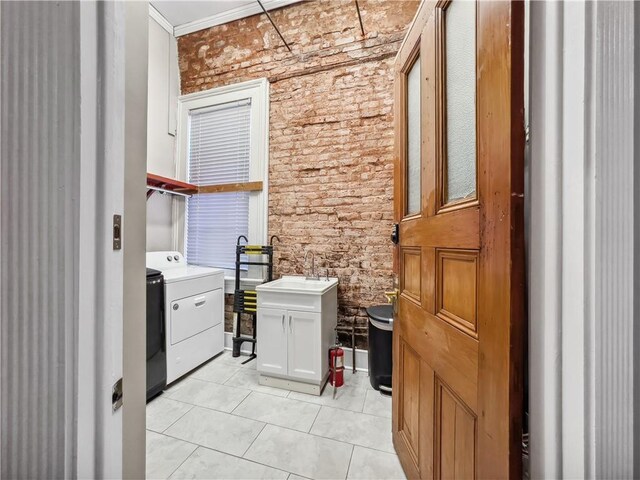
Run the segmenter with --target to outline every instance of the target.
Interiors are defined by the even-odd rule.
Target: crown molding
[[[262,10],[257,2],[253,2],[248,5],[236,8],[214,15],[183,24],[174,27],[173,32],[176,37],[202,30],[218,25],[227,23],[257,14],[262,13]],[[299,2],[303,0],[264,0],[263,5],[268,11],[279,8]]]
[[[149,16],[164,29],[173,36],[175,36],[174,28],[168,20],[149,2]]]

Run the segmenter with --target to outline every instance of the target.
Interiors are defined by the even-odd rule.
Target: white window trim
[[[263,181],[262,191],[251,193],[249,203],[249,244],[267,244],[268,224],[268,163],[269,141],[269,84],[266,77],[180,96],[178,100],[177,119],[177,131],[176,178],[187,181],[187,165],[188,139],[187,128],[189,110],[250,98],[252,103],[251,126],[251,144],[249,181]],[[186,202],[176,198],[173,202],[174,234],[173,243],[177,250],[184,252],[185,240],[185,210]],[[225,273],[225,291],[233,292],[233,271]],[[259,277],[258,273],[249,269],[248,278]]]

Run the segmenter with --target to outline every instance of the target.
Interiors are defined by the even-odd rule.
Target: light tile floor
[[[392,445],[391,434],[391,400],[372,389],[366,373],[345,371],[345,385],[339,389],[336,399],[332,399],[332,389],[327,387],[322,396],[318,397],[259,385],[254,361],[246,365],[240,364],[246,357],[234,358],[227,351],[172,386],[147,405],[147,478],[152,479],[318,479],[405,479],[404,475]]]

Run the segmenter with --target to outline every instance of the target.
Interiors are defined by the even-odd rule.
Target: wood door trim
[[[422,133],[424,155],[423,160],[425,166],[424,173],[425,196],[424,212],[427,217],[436,215],[437,203],[436,194],[430,193],[436,191],[437,180],[434,174],[435,170],[437,137],[435,133],[437,118],[431,106],[436,100],[437,96],[436,83],[436,70],[433,52],[435,52],[435,15],[430,15],[425,25],[421,48],[427,54],[421,56],[424,74],[422,107],[424,120]]]
[[[416,48],[420,46],[423,25],[432,14],[436,0],[428,0],[422,2],[412,22],[396,56],[394,66],[394,98],[399,99],[405,99],[406,89],[402,76],[405,72],[409,61]],[[395,142],[394,151],[394,191],[405,191],[406,167],[406,141],[401,142]],[[394,107],[395,129],[402,138],[406,138],[406,116],[404,110],[403,101],[394,101]],[[401,202],[394,198],[394,222],[399,223],[405,215],[406,210],[404,206],[405,200]],[[397,255],[394,255],[394,266],[398,263]],[[411,49],[405,48],[405,45],[412,45]],[[421,191],[424,186],[421,181]],[[425,149],[421,149],[422,156]],[[424,138],[420,139],[424,142]]]
[[[399,88],[397,94],[400,101],[395,103],[400,107],[396,113],[401,120],[398,131],[402,138],[398,153],[400,160],[402,176],[401,180],[402,190],[404,192],[401,209],[401,217],[408,218],[420,218],[422,215],[422,209],[418,212],[408,213],[408,195],[409,191],[408,186],[408,137],[408,109],[404,107],[408,104],[408,73],[414,66],[419,57],[420,51],[420,35],[418,35],[411,50],[397,72],[395,79],[396,83]],[[421,174],[420,179],[420,204],[422,204],[423,185]],[[422,143],[419,156],[421,159],[423,152]]]
[[[422,1],[406,34],[396,56],[394,64],[397,70],[406,64],[408,56],[410,52],[406,49],[405,45],[413,45],[416,43],[422,32],[423,26],[431,15],[433,14],[433,7],[437,2],[437,0],[425,0],[427,1]]]
[[[417,245],[439,247],[470,249],[480,249],[480,210],[478,206],[464,209],[460,209],[424,219],[422,222],[401,221],[399,226],[401,242],[403,246]]]
[[[477,67],[483,74],[478,77],[477,109],[478,127],[478,159],[487,159],[478,171],[479,198],[484,218],[505,221],[486,221],[482,228],[483,247],[480,253],[478,288],[478,331],[480,336],[478,392],[478,411],[483,412],[478,418],[478,478],[520,477],[522,470],[521,446],[523,386],[522,369],[524,346],[524,106],[524,56],[513,52],[524,53],[524,2],[477,2],[478,41]]]

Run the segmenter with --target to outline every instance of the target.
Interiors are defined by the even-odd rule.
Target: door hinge
[[[397,245],[399,242],[399,224],[397,223],[396,222],[393,226],[391,237],[391,241],[395,244]]]
[[[121,220],[121,215],[113,214],[113,250],[120,250],[121,248],[122,229]]]
[[[121,377],[113,386],[112,391],[112,408],[113,412],[117,411],[121,407],[123,403],[123,381]]]

